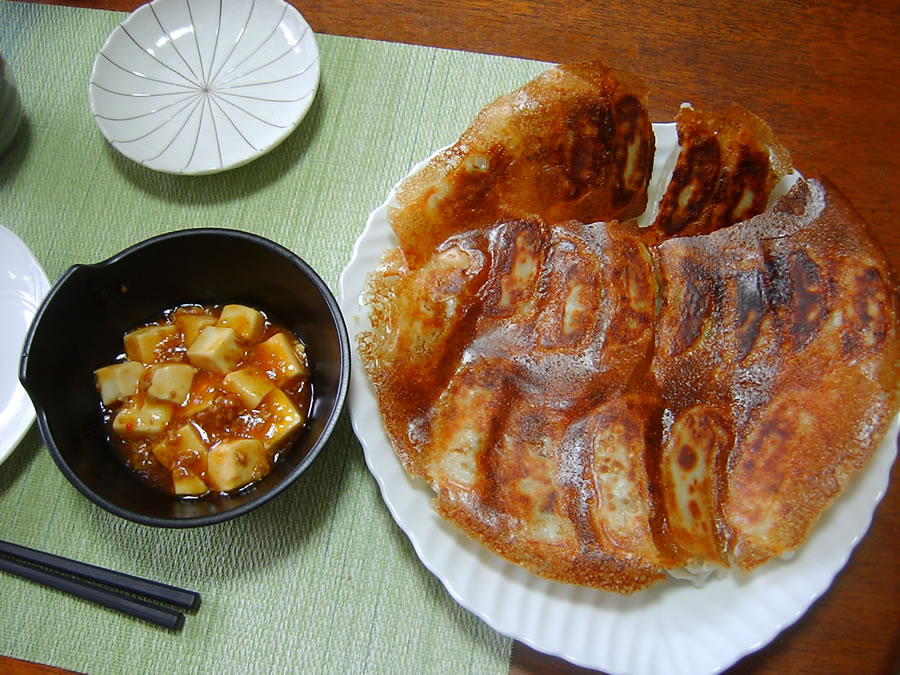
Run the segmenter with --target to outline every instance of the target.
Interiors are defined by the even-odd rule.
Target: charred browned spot
[[[462,354],[465,349],[472,341],[476,325],[480,303],[475,301],[472,307],[462,318],[451,335],[452,339],[446,340],[440,353],[435,354],[435,366],[428,370],[417,368],[415,374],[416,378],[421,377],[422,390],[416,395],[430,406],[440,395],[455,372]]]
[[[546,499],[542,505],[540,510],[544,513],[554,513],[557,511],[558,493],[554,490],[549,492]]]
[[[677,461],[679,465],[684,471],[689,472],[695,467],[697,460],[697,455],[693,448],[687,445],[683,445],[679,450],[677,457]]]
[[[603,103],[591,102],[571,110],[566,118],[566,126],[570,134],[571,143],[563,146],[555,163],[563,169],[569,182],[569,199],[576,200],[602,182],[612,188],[611,200],[613,209],[618,210],[628,205],[634,197],[634,189],[629,186],[643,186],[652,167],[649,130],[646,123],[646,112],[638,99],[627,95],[610,107]],[[633,150],[629,149],[636,140],[640,144]],[[626,175],[629,167],[633,170],[633,175]]]
[[[699,520],[702,516],[702,512],[697,502],[692,498],[687,505],[692,516],[695,520]]]
[[[742,144],[738,152],[738,158],[733,172],[729,178],[727,187],[719,203],[723,207],[720,212],[721,222],[714,224],[714,229],[719,229],[762,212],[765,208],[768,200],[767,183],[770,165],[768,153]],[[754,195],[749,203],[742,204],[747,193]]]
[[[646,185],[652,170],[652,156],[651,141],[652,135],[645,109],[639,100],[633,96],[625,96],[613,105],[614,137],[611,141],[617,168],[615,188],[613,195],[613,205],[617,208],[623,208],[633,200],[635,190]]]
[[[698,218],[715,188],[721,165],[721,148],[715,137],[711,136],[703,140],[683,148],[675,168],[668,188],[660,204],[655,225],[669,235],[676,234]]]
[[[789,261],[787,256],[764,245],[764,255],[763,259],[766,290],[766,297],[769,307],[777,313],[790,306],[792,294],[789,271]]]
[[[863,353],[861,335],[853,330],[844,330],[841,334],[841,347],[842,355],[847,359],[851,359],[858,354]]]
[[[566,126],[570,132],[571,144],[563,146],[557,162],[564,170],[569,183],[569,199],[576,200],[592,188],[597,182],[606,178],[606,167],[614,132],[615,126],[611,113],[607,106],[600,103],[592,102],[571,111],[566,120]]]
[[[793,429],[791,421],[782,416],[773,416],[772,418],[765,421],[761,427],[760,440],[765,441],[772,439],[774,437],[776,445],[781,447],[793,434]],[[778,410],[784,413],[784,406],[780,406]],[[756,444],[753,449],[756,449]]]
[[[696,342],[702,332],[703,326],[711,310],[711,304],[709,284],[702,273],[702,268],[687,257],[682,262],[682,270],[681,277],[685,283],[683,294],[679,302],[680,318],[676,341],[676,353],[683,352]]]
[[[622,281],[609,288],[617,293],[617,311],[621,312],[621,319],[611,323],[608,329],[610,338],[620,343],[634,343],[647,334],[655,315],[656,292],[652,270],[648,263],[649,255],[645,253],[641,243],[630,240],[622,240],[620,244],[620,257],[613,258],[608,267],[611,277]]]
[[[742,274],[737,277],[737,304],[738,318],[737,327],[738,359],[741,360],[745,358],[752,348],[758,337],[764,312],[763,279],[758,270],[753,270],[747,274]]]
[[[818,266],[808,256],[804,251],[797,251],[792,255],[790,273],[792,283],[793,307],[791,332],[795,342],[795,349],[804,346],[814,337],[825,318],[827,313],[820,274]]]
[[[886,340],[888,332],[887,313],[886,306],[889,302],[886,287],[879,271],[874,268],[867,268],[857,275],[853,286],[852,301],[853,313],[852,318],[848,320],[842,333],[842,348],[845,355],[849,357],[877,347]]]
[[[636,97],[629,95],[621,98],[614,106],[614,117],[616,124],[616,128],[620,133],[623,129],[627,132],[625,135],[626,140],[632,140],[637,130],[637,128],[645,117],[644,107]]]
[[[551,456],[552,453],[548,443],[545,442],[546,432],[549,422],[546,414],[542,409],[532,408],[522,414],[517,418],[520,432],[525,444],[530,452],[535,455],[545,459]]]
[[[621,244],[621,253],[626,262],[623,272],[627,281],[627,287],[629,291],[629,304],[633,307],[636,300],[639,308],[652,312],[655,301],[655,292],[652,273],[648,263],[650,256],[643,244],[638,241],[624,240]]]
[[[490,170],[480,170],[458,171],[453,176],[454,185],[451,192],[457,197],[448,201],[448,205],[455,210],[460,208],[470,210],[483,208],[487,204],[494,200],[493,189],[496,185],[508,179],[510,159],[506,147],[499,143],[495,143],[486,151],[486,164]]]
[[[796,251],[786,254],[768,250],[764,258],[767,281],[766,288],[766,299],[769,306],[773,311],[785,334],[790,333],[792,346],[795,350],[805,347],[816,334],[827,317],[827,310],[824,293],[825,289],[817,266],[804,251]]]
[[[753,483],[753,490],[763,490],[770,494],[776,493],[786,470],[790,465],[785,456],[792,446],[791,440],[794,434],[793,412],[789,407],[782,405],[767,419],[762,423],[757,436],[748,448],[748,457],[744,463],[744,473]]]

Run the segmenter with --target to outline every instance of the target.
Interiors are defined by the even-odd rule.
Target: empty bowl
[[[313,31],[297,9],[283,0],[154,0],[138,8],[113,30],[94,60],[88,92],[92,113],[101,133],[117,151],[146,167],[163,172],[192,175],[215,173],[246,164],[273,149],[293,132],[309,111],[317,91],[320,75],[319,53]]]
[[[277,496],[304,472],[323,449],[337,421],[346,397],[350,366],[348,334],[334,296],[312,268],[288,249],[254,234],[228,229],[190,229],[163,235],[139,243],[101,263],[72,266],[52,287],[37,312],[24,344],[18,376],[34,405],[40,432],[60,470],[78,490],[96,504],[121,517],[147,525],[173,527],[207,525],[238,516]],[[114,362],[123,350],[123,335],[161,316],[163,311],[183,304],[220,305],[243,304],[262,310],[272,321],[293,332],[306,346],[312,396],[307,423],[264,478],[233,494],[210,493],[200,498],[178,497],[151,487],[126,465],[108,439],[94,377],[95,370]]]

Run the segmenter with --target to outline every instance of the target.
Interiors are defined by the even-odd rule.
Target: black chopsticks
[[[134,596],[138,596],[188,610],[197,610],[202,599],[199,593],[61,557],[0,540],[0,569],[21,577],[76,596],[171,630],[181,630],[185,618],[183,612]]]

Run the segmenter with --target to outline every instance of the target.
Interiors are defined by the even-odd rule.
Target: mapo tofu
[[[241,489],[265,477],[306,422],[310,404],[309,368],[304,344],[296,335],[270,320],[262,311],[241,304],[218,306],[183,305],[166,312],[160,320],[127,333],[123,338],[124,353],[115,363],[95,370],[96,383],[111,441],[128,464],[153,487],[178,495],[198,497],[210,492],[225,493]]]

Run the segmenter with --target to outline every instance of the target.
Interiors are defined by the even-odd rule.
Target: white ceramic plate
[[[8,457],[35,420],[35,413],[29,398],[18,380],[18,370],[24,340],[32,320],[41,301],[49,290],[49,282],[44,272],[27,247],[14,233],[0,225],[0,318],[0,377],[0,464]]]
[[[714,578],[701,588],[672,579],[649,590],[625,596],[553,582],[534,575],[477,545],[438,516],[430,506],[432,492],[423,481],[412,481],[401,467],[381,424],[375,395],[355,349],[348,403],[352,425],[363,446],[367,462],[391,514],[410,539],[421,561],[441,580],[454,599],[498,631],[544,652],[583,666],[615,673],[658,673],[691,675],[718,672],[771,641],[778,633],[798,619],[828,587],[868,528],[875,508],[885,492],[895,455],[900,416],[895,419],[887,436],[863,473],[856,477],[838,502],[825,514],[809,540],[791,561],[774,560],[746,577]],[[397,243],[387,221],[387,205],[395,198],[392,190],[386,203],[372,212],[340,280],[340,300],[352,342],[368,326],[366,309],[358,303],[367,275],[377,267],[383,251]],[[654,192],[666,184],[677,142],[673,124],[655,124],[657,154],[653,180]],[[787,189],[791,178],[778,191]]]
[[[314,33],[297,9],[282,0],[156,0],[135,10],[110,35],[94,60],[89,89],[91,110],[102,134],[123,155],[152,169],[179,174],[209,174],[240,166],[262,155],[281,143],[299,124],[310,108],[318,87],[320,71],[319,55]]]

